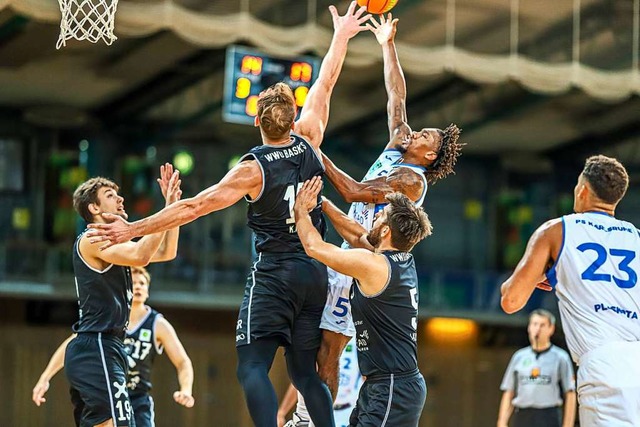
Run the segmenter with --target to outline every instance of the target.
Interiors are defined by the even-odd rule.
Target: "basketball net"
[[[60,26],[60,34],[56,46],[57,50],[66,45],[66,41],[71,39],[82,40],[87,40],[93,43],[103,40],[107,45],[111,45],[117,38],[113,33],[114,27],[114,21],[118,0],[58,0],[62,16]]]

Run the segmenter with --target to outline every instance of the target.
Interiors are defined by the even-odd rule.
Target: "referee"
[[[550,339],[555,329],[555,316],[547,310],[537,309],[529,315],[528,334],[531,345],[518,351],[513,355],[505,373],[501,386],[503,393],[498,416],[497,427],[507,427],[511,417],[511,427],[574,427],[576,404],[575,381],[572,362],[567,352],[551,344]]]

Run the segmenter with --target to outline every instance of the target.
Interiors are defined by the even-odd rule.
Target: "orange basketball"
[[[398,0],[357,0],[358,6],[366,6],[368,12],[372,14],[381,14],[385,13],[389,11],[396,5]]]

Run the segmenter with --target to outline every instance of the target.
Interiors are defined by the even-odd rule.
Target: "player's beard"
[[[374,227],[368,235],[367,238],[368,242],[375,248],[379,246],[381,239],[381,235],[382,225],[376,227]]]

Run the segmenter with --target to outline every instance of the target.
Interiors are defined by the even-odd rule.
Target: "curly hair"
[[[257,114],[263,134],[270,140],[275,141],[283,138],[287,136],[295,119],[296,111],[296,105],[294,95],[290,87],[284,83],[280,82],[273,85],[261,93],[257,102]]]
[[[432,225],[424,209],[415,205],[408,197],[398,191],[385,196],[389,203],[390,207],[387,217],[387,223],[391,230],[391,241],[393,246],[399,250],[409,252],[419,241],[432,234]]]
[[[461,154],[462,148],[467,144],[458,142],[459,137],[461,130],[453,123],[443,130],[438,130],[442,140],[438,152],[438,156],[426,172],[427,182],[430,184],[434,184],[439,180],[444,178],[450,174],[454,173],[454,167],[458,158]]]
[[[73,195],[73,206],[77,213],[88,223],[93,222],[92,214],[89,212],[88,207],[91,203],[99,204],[97,195],[100,188],[104,187],[108,187],[113,189],[117,192],[119,189],[117,185],[112,181],[103,177],[95,177],[86,181],[78,186]]]
[[[629,185],[629,177],[625,168],[619,161],[613,158],[602,155],[598,155],[587,158],[582,174],[589,183],[595,194],[601,201],[610,204],[617,204],[625,194]]]

